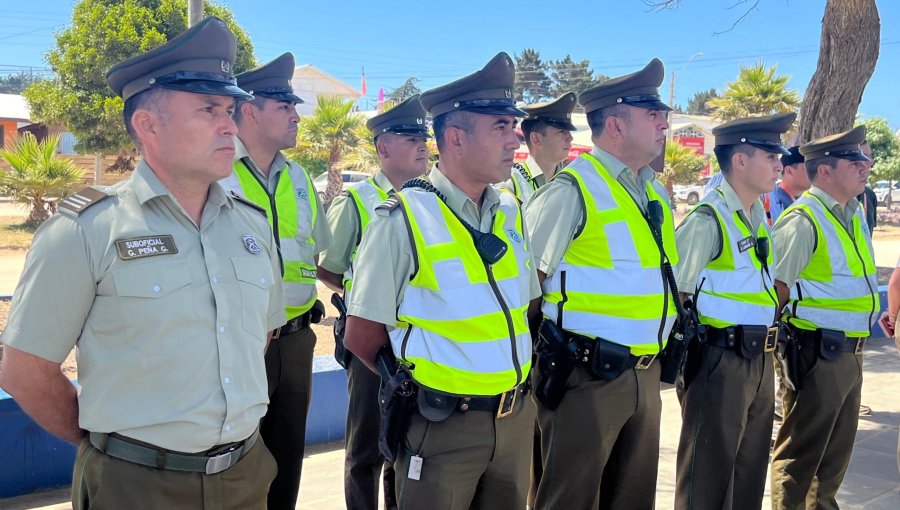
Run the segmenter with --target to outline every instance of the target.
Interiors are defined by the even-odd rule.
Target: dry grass
[[[20,216],[0,216],[0,248],[11,249],[19,249],[26,250],[30,248],[35,229],[24,225],[24,217]]]

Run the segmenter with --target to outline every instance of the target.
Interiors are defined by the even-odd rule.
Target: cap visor
[[[168,89],[201,94],[229,96],[239,99],[253,100],[253,96],[237,86],[221,82],[205,81],[191,81],[189,82],[179,82],[163,85],[162,87]]]
[[[460,108],[463,110],[486,115],[511,115],[517,117],[526,117],[527,113],[519,108],[512,106],[487,106],[483,107]]]
[[[398,130],[389,130],[388,132],[401,135],[416,136],[420,136],[428,138],[432,137],[427,130],[414,130],[400,129]]]
[[[661,101],[643,101],[641,102],[634,102],[624,103],[630,106],[638,107],[653,110],[666,111],[670,111],[673,109]]]
[[[785,147],[780,145],[778,146],[758,144],[750,143],[751,146],[758,148],[767,152],[772,153],[780,154],[783,156],[790,156],[790,151]]]
[[[858,153],[848,154],[839,156],[835,156],[841,159],[852,161],[873,161],[861,152]]]
[[[283,93],[255,93],[254,96],[257,97],[262,97],[282,101],[292,102],[298,104],[303,104],[304,102],[301,98],[296,95],[292,93],[285,92]]]

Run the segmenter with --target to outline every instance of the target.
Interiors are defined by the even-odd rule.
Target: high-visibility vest
[[[714,212],[721,236],[721,252],[703,268],[697,281],[703,283],[696,301],[700,322],[718,328],[740,325],[762,325],[769,327],[773,324],[778,302],[770,272],[774,269],[774,256],[770,245],[764,265],[757,251],[757,239],[769,240],[768,229],[764,223],[759,224],[755,237],[736,212],[730,211],[721,188],[715,188],[688,214],[692,214],[700,207],[706,207]]]
[[[347,190],[355,205],[359,224],[358,235],[351,253],[350,260],[350,264],[344,274],[343,283],[345,295],[343,299],[347,300],[352,287],[352,266],[356,259],[357,251],[363,235],[371,222],[371,215],[373,214],[375,207],[388,198],[388,193],[381,189],[372,177],[351,185]]]
[[[276,243],[279,247],[282,261],[283,283],[283,292],[287,320],[306,313],[313,305],[317,297],[315,256],[316,245],[312,235],[317,218],[316,191],[307,173],[296,163],[288,162],[285,169],[280,172],[274,195],[270,195],[266,186],[243,161],[234,161],[233,174],[220,182],[227,191],[233,191],[265,209]]]
[[[513,187],[513,192],[520,202],[524,204],[528,202],[533,196],[538,188],[537,184],[534,180],[534,176],[525,162],[514,164],[511,170],[511,180]]]
[[[405,189],[383,205],[390,208],[392,201],[398,200],[408,224],[417,267],[405,290],[397,312],[398,326],[389,333],[392,348],[399,361],[410,367],[413,379],[421,386],[444,393],[463,396],[491,396],[505,392],[522,383],[528,376],[531,366],[532,344],[527,318],[533,267],[523,232],[522,216],[517,200],[510,193],[500,193],[500,204],[494,218],[492,232],[507,244],[508,250],[501,259],[492,265],[484,263],[475,248],[471,235],[460,221],[436,194],[416,189]]]
[[[579,188],[584,204],[584,222],[582,230],[572,241],[556,271],[544,281],[542,310],[545,316],[567,330],[591,337],[597,337],[630,347],[632,354],[638,356],[658,353],[665,344],[677,314],[671,290],[663,273],[663,255],[639,206],[624,187],[591,154],[583,154],[562,171],[572,177]],[[661,235],[664,252],[673,267],[677,263],[672,212],[664,198],[666,190],[654,180],[647,183],[645,191],[649,200],[659,202],[664,214]]]
[[[851,222],[851,227],[854,234],[852,238],[845,227],[818,197],[806,191],[786,212],[801,211],[812,221],[816,232],[816,244],[808,264],[801,272],[796,283],[791,289],[789,323],[803,330],[828,329],[839,330],[852,337],[868,337],[876,313],[880,308],[877,277],[871,240],[862,208],[857,208]]]

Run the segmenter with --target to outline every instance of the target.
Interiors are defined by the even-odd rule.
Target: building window
[[[676,131],[673,135],[675,137],[696,137],[703,138],[704,134],[690,127],[686,128],[683,128]]]

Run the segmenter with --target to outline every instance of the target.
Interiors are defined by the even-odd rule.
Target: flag
[[[378,112],[383,111],[384,107],[384,102],[385,96],[383,88],[379,88],[377,104],[376,109]]]
[[[365,74],[364,70],[364,66],[362,69],[361,88],[361,92],[363,96],[367,96],[367,87]]]

